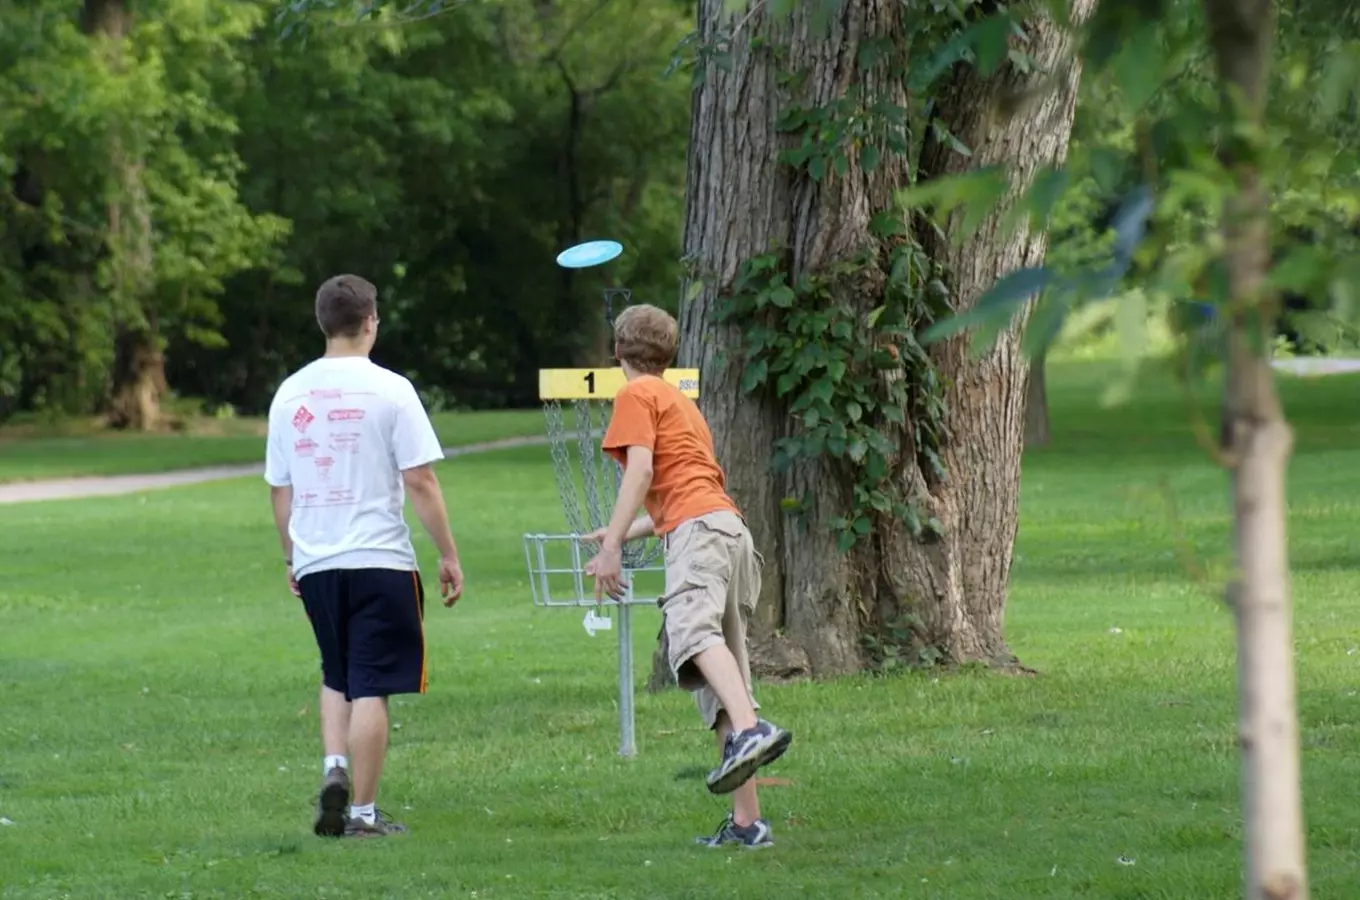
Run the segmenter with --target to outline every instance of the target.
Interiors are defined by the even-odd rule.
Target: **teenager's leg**
[[[375,806],[389,739],[389,696],[424,692],[426,684],[423,627],[423,591],[417,572],[369,569],[355,571],[350,626],[350,695],[353,699],[348,738],[352,767],[352,819],[377,829],[366,829],[364,833],[392,833],[405,828],[380,816]]]
[[[750,826],[760,818],[760,809],[756,784],[753,778],[733,792],[733,822],[743,828]],[[719,712],[715,730],[719,752],[721,754],[732,731],[732,725],[725,712]]]
[[[328,687],[323,683],[320,690],[320,720],[324,752],[327,757],[346,756],[348,752],[348,740],[351,712],[351,704],[341,692]]]
[[[352,801],[355,807],[365,807],[375,803],[378,785],[383,767],[388,741],[388,706],[386,697],[364,697],[353,701],[348,736],[353,786]]]
[[[750,696],[749,687],[731,650],[724,644],[717,644],[702,651],[693,657],[691,661],[699,671],[708,686],[716,696],[732,728],[739,732],[755,727],[757,720],[755,708]]]
[[[346,698],[347,685],[347,614],[348,584],[345,572],[327,571],[304,576],[299,583],[304,606],[314,631],[322,662],[322,684],[319,694],[319,715],[324,755],[322,765],[323,782],[318,799],[314,832],[319,836],[338,837],[344,833],[350,790],[347,753],[347,742],[350,706]]]
[[[726,725],[729,730],[744,731],[756,725],[758,704],[753,699],[747,647],[747,611],[755,608],[761,585],[759,561],[744,527],[726,541],[728,577],[723,598],[720,623],[722,642],[698,654],[692,661],[702,674],[707,685],[718,697],[722,716],[714,727]]]

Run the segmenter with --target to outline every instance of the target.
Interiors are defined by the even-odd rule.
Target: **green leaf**
[[[1000,13],[988,17],[975,25],[973,37],[976,65],[981,75],[985,77],[990,76],[1007,54],[1008,40],[1012,32],[1012,22],[1008,14]]]
[[[685,294],[685,302],[690,303],[696,300],[702,293],[705,287],[705,283],[699,279],[694,279],[690,284]]]
[[[1161,84],[1165,60],[1157,21],[1145,21],[1124,37],[1124,44],[1114,62],[1112,69],[1130,111],[1138,111],[1148,102]]]
[[[936,121],[931,123],[931,130],[936,141],[948,147],[953,151],[966,158],[971,158],[973,154],[971,149],[958,138],[940,122]]]
[[[859,422],[863,415],[863,409],[859,403],[852,400],[847,403],[845,408],[847,415],[852,422]]]
[[[875,326],[886,309],[886,306],[879,306],[871,311],[867,317],[867,323],[870,328]]]
[[[820,154],[811,158],[808,164],[808,172],[813,181],[819,182],[825,177],[826,171],[826,158]]]
[[[1310,244],[1302,244],[1292,247],[1288,253],[1270,272],[1269,282],[1279,291],[1303,295],[1310,295],[1328,275],[1333,254],[1328,248]]]
[[[1009,190],[1009,180],[1004,169],[998,166],[988,166],[957,175],[932,179],[900,192],[896,198],[904,209],[933,208],[938,217],[944,217],[960,205],[969,206],[979,204],[985,205],[989,211],[996,201]]]
[[[839,381],[844,378],[847,369],[846,364],[843,360],[835,359],[827,363],[827,376],[835,381]]]
[[[852,461],[858,464],[863,461],[868,450],[867,442],[861,439],[856,439],[848,443],[848,454]]]
[[[765,382],[768,372],[768,365],[766,359],[758,359],[748,365],[744,370],[741,388],[744,393],[752,393]]]
[[[1047,292],[1036,305],[1021,341],[1022,352],[1029,358],[1034,358],[1044,353],[1062,334],[1073,296],[1071,292],[1066,290],[1055,290]]]
[[[779,285],[768,292],[768,302],[777,307],[783,309],[787,309],[792,307],[796,301],[797,296],[793,289],[787,285]]]
[[[808,409],[803,415],[804,426],[810,429],[816,428],[821,421],[821,413],[817,408],[813,407]]]
[[[838,534],[837,543],[838,550],[842,553],[847,553],[853,548],[856,542],[856,536],[854,532],[850,530],[843,530]]]
[[[879,150],[875,145],[867,143],[861,146],[859,152],[860,166],[862,171],[867,174],[872,172],[877,166],[879,161]]]
[[[1338,115],[1350,102],[1360,84],[1360,42],[1351,41],[1341,45],[1333,51],[1324,68],[1318,97],[1321,114],[1329,117]]]
[[[847,156],[843,153],[837,153],[833,159],[833,167],[836,173],[843,177],[848,173],[849,162]]]
[[[799,380],[799,375],[794,372],[786,372],[779,376],[776,386],[776,392],[778,396],[785,396],[792,390]]]
[[[1140,288],[1125,292],[1117,301],[1115,321],[1120,341],[1121,350],[1126,369],[1135,369],[1139,360],[1146,351],[1148,344],[1148,307],[1146,295]]]
[[[952,336],[976,325],[995,320],[1007,320],[1014,315],[1020,305],[1045,288],[1051,279],[1051,272],[1042,266],[1015,270],[1002,278],[969,309],[962,313],[933,323],[921,335],[921,344],[930,344]]]
[[[1065,169],[1053,169],[1045,167],[1036,174],[1026,195],[1025,204],[1031,216],[1031,227],[1037,230],[1046,230],[1053,212],[1068,186],[1069,176]]]
[[[868,534],[871,527],[871,520],[866,516],[859,516],[854,521],[852,527],[854,531],[857,535],[863,536]]]

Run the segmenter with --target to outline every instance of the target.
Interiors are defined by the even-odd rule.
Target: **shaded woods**
[[[84,5],[36,0],[0,5],[0,376],[0,421],[20,413],[103,414],[116,426],[152,428],[172,424],[175,410],[260,412],[281,374],[319,347],[309,305],[316,283],[339,270],[361,273],[383,286],[381,360],[418,380],[430,405],[491,407],[534,402],[536,368],[594,360],[603,344],[598,285],[554,266],[554,253],[575,240],[609,235],[630,251],[613,273],[641,297],[675,307],[688,119],[688,78],[662,78],[693,18],[687,2],[609,2],[517,2],[462,6],[409,28],[350,21],[312,30],[305,40],[281,40],[273,0],[88,0]]]

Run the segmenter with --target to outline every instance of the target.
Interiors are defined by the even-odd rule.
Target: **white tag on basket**
[[[589,608],[586,613],[583,622],[583,627],[589,636],[594,637],[597,631],[606,631],[612,629],[612,619],[606,616],[598,615],[595,608]]]

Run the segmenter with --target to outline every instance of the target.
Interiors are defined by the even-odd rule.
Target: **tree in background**
[[[692,279],[682,317],[682,363],[702,368],[703,403],[734,495],[747,514],[766,564],[764,592],[752,624],[753,664],[766,675],[837,674],[893,662],[978,661],[1008,668],[1016,663],[1003,638],[1003,613],[1017,519],[1026,365],[1013,327],[981,358],[970,357],[960,340],[927,350],[917,343],[916,332],[949,310],[967,310],[1000,274],[1044,259],[1045,230],[1003,231],[1002,224],[1028,181],[1065,156],[1079,75],[1063,25],[1041,12],[1005,21],[984,16],[991,4],[932,2],[918,8],[884,0],[819,3],[703,1],[698,18],[685,248]],[[1020,186],[984,218],[904,216],[896,194],[979,164],[1019,172]],[[1042,86],[1056,84],[1035,103],[1026,99]]]
[[[138,17],[122,0],[89,0],[81,10],[46,0],[6,9],[0,87],[0,167],[4,172],[0,272],[7,289],[0,390],[8,408],[47,408],[71,412],[104,411],[115,426],[155,428],[165,390],[163,351],[168,340],[204,347],[218,342],[219,300],[227,276],[262,263],[287,226],[275,216],[247,212],[235,193],[240,164],[231,143],[234,124],[203,88],[233,74],[240,60],[231,51],[263,18],[250,4],[214,4],[201,0],[164,0],[140,4]]]
[[[1354,321],[1360,266],[1354,234],[1360,211],[1360,155],[1354,150],[1360,65],[1360,16],[1353,10],[1328,10],[1325,40],[1303,16],[1318,13],[1297,5],[1284,8],[1285,27],[1272,0],[1204,0],[1203,5],[1164,0],[1155,3],[1101,6],[1081,44],[1089,74],[1110,78],[1137,137],[1131,147],[1087,146],[1087,161],[1115,167],[1134,185],[1112,221],[1113,244],[1101,264],[1064,271],[1040,267],[1010,273],[970,313],[934,325],[934,338],[976,328],[983,345],[1042,291],[1030,328],[1043,323],[1035,346],[1044,347],[1068,315],[1094,305],[1111,305],[1128,353],[1119,393],[1133,389],[1145,343],[1149,308],[1174,320],[1181,345],[1172,360],[1188,386],[1202,392],[1206,374],[1222,373],[1218,437],[1200,423],[1206,449],[1229,471],[1237,571],[1224,597],[1236,620],[1239,676],[1239,738],[1242,751],[1246,896],[1251,900],[1301,900],[1307,896],[1286,524],[1285,477],[1293,439],[1278,396],[1271,359],[1285,294]],[[993,207],[992,199],[976,189],[966,206],[976,219]],[[1140,291],[1116,291],[1136,260],[1141,269]],[[1212,59],[1212,79],[1194,76]]]
[[[378,358],[418,380],[433,407],[522,405],[534,400],[537,368],[598,360],[604,330],[598,283],[564,278],[553,257],[575,235],[617,237],[630,251],[614,273],[640,296],[675,308],[688,101],[684,80],[660,78],[687,26],[688,3],[581,0],[464,5],[444,15],[423,1],[415,20],[364,4],[183,0],[90,0],[88,15],[54,0],[5,6],[0,51],[0,285],[13,300],[0,306],[0,418],[22,412],[103,413],[119,425],[152,426],[162,401],[192,411],[179,397],[201,398],[209,408],[261,412],[279,378],[318,350],[310,299],[316,284],[337,271],[361,271],[383,286],[384,335]],[[311,26],[305,40],[279,41],[279,16],[299,12]]]

